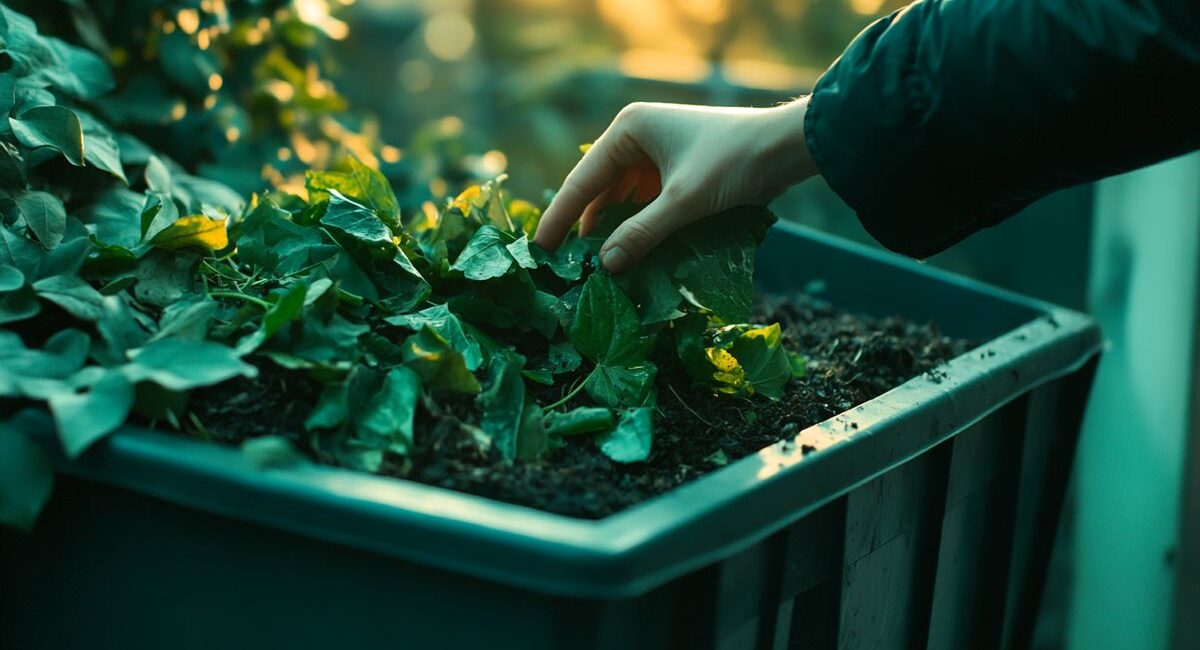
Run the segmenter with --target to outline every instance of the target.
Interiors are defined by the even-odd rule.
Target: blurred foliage
[[[329,44],[348,36],[348,25],[335,16],[341,4],[324,0],[18,0],[13,6],[32,15],[42,30],[84,45],[111,64],[118,90],[95,102],[95,110],[114,125],[154,145],[187,169],[226,184],[246,196],[268,184],[293,190],[301,190],[306,169],[344,168],[350,155],[382,171],[396,188],[405,207],[417,207],[431,195],[428,180],[438,177],[459,184],[470,176],[458,163],[465,152],[428,137],[411,156],[379,139],[379,121],[370,114],[351,110],[328,71],[339,70]]]

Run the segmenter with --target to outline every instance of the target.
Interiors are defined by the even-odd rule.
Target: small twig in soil
[[[711,429],[717,428],[710,422],[704,418],[685,402],[678,393],[673,386],[668,384],[668,387],[672,393],[683,407],[690,413],[699,420]]]

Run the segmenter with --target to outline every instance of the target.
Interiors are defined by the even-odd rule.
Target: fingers
[[[535,236],[535,242],[551,251],[559,245],[590,203],[619,180],[624,169],[634,165],[647,158],[634,139],[629,110],[622,112],[605,133],[597,140],[567,177],[559,191],[541,218]]]
[[[646,256],[668,236],[694,220],[694,213],[685,201],[671,200],[665,193],[638,213],[621,224],[606,241],[601,250],[600,255],[601,262],[605,269],[614,273],[622,272],[634,263]]]
[[[617,186],[611,186],[603,192],[589,203],[585,209],[581,217],[579,235],[586,236],[595,226],[598,220],[599,212],[606,206],[613,201],[616,194]]]

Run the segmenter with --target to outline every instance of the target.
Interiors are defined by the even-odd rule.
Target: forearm
[[[810,153],[831,187],[856,210],[866,227],[885,245],[911,255],[925,257],[988,225],[993,224],[1053,190],[1133,168],[1200,147],[1200,41],[1196,5],[1189,0],[1134,3],[1103,0],[1088,2],[1040,2],[1033,0],[933,0],[918,3],[868,28],[818,83],[804,122]]]

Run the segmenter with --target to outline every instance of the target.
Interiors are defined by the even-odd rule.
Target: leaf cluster
[[[109,68],[95,54],[39,32],[32,19],[0,5],[0,204],[0,400],[46,403],[67,456],[77,456],[137,413],[143,419],[203,433],[189,400],[206,387],[238,377],[252,379],[266,366],[321,388],[304,424],[305,446],[344,466],[372,472],[411,453],[426,433],[416,423],[454,403],[471,405],[458,415],[480,449],[513,460],[539,459],[571,438],[587,438],[616,463],[642,462],[651,454],[657,387],[663,377],[682,378],[726,395],[779,397],[788,379],[804,369],[781,345],[779,326],[748,325],[755,248],[773,218],[764,208],[739,208],[696,222],[636,269],[616,278],[598,269],[597,253],[604,236],[639,207],[618,203],[603,214],[596,232],[546,252],[530,242],[541,212],[533,204],[511,198],[498,180],[470,187],[443,205],[405,212],[389,181],[375,168],[352,157],[336,171],[309,171],[299,192],[273,191],[244,200],[227,186],[191,174],[140,140],[113,128],[90,109],[115,86]],[[0,425],[0,519],[27,526],[46,492],[48,463],[39,449]],[[290,455],[271,440],[247,449],[270,464]]]

